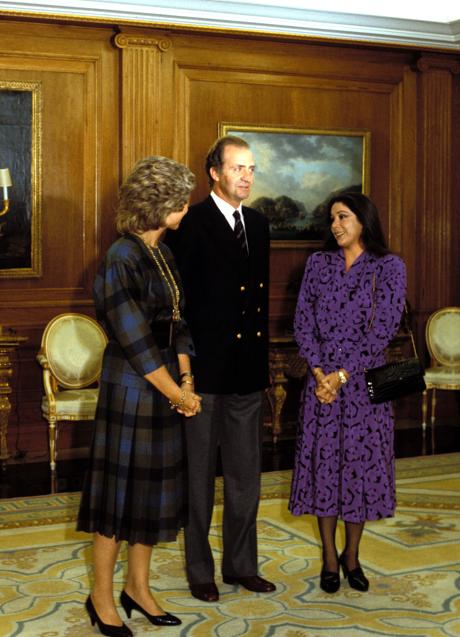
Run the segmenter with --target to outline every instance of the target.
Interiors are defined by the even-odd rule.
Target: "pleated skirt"
[[[77,530],[100,534],[118,541],[124,540],[131,544],[140,543],[148,545],[175,540],[180,529],[184,523],[185,472],[183,418],[175,411],[171,410],[167,399],[154,388],[140,389],[103,381],[101,385],[91,449],[89,466],[83,487],[77,523]]]

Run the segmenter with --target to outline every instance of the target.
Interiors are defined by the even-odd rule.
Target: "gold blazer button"
[[[237,333],[237,339],[241,339],[242,338],[242,334],[241,333]]]

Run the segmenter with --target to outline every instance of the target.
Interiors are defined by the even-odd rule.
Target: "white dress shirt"
[[[239,211],[242,223],[246,232],[244,217],[242,213],[242,204],[235,208],[230,204],[214,193],[214,191],[211,191],[210,194],[220,211],[223,215],[233,230],[234,230],[235,226],[235,219],[233,213],[237,210]]]

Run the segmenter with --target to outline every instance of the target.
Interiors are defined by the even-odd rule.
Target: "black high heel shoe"
[[[358,566],[354,569],[350,570],[346,565],[344,555],[342,554],[339,559],[339,563],[342,568],[343,572],[344,578],[348,580],[350,587],[362,592],[366,592],[369,588],[369,580],[365,576],[361,567],[358,561]]]
[[[327,571],[323,568],[320,575],[320,586],[323,591],[327,593],[332,594],[338,591],[340,587],[340,576],[338,572]]]
[[[152,615],[150,614],[136,602],[123,590],[120,596],[120,602],[128,618],[131,618],[132,610],[136,610],[145,616],[149,620],[151,624],[159,626],[178,625],[182,623],[180,619],[173,615],[167,613],[160,615]]]
[[[88,597],[85,603],[85,607],[90,619],[92,627],[97,623],[100,633],[108,637],[133,637],[133,633],[124,623],[120,626],[106,624],[99,618],[92,601],[91,596]]]
[[[327,593],[332,594],[338,591],[340,587],[340,566],[339,564],[338,572],[325,570],[324,565],[326,561],[324,551],[322,557],[323,563],[323,567],[320,574],[320,587],[323,591]],[[338,562],[337,552],[335,556]]]

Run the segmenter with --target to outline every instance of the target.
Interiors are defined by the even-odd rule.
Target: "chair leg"
[[[436,415],[436,402],[437,404],[436,397],[436,391],[435,387],[432,391],[431,412],[431,425],[433,429],[434,427]]]
[[[57,493],[57,480],[56,471],[51,471],[50,482],[50,490],[51,494]]]
[[[422,432],[425,433],[426,429],[427,414],[428,400],[428,391],[426,388],[423,392],[422,405]]]
[[[56,449],[57,431],[57,423],[56,419],[51,417],[49,421],[49,444],[50,466],[52,472],[56,471],[56,459],[57,453]]]

